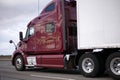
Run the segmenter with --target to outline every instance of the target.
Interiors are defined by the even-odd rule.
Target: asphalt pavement
[[[41,68],[33,69],[28,69],[25,71],[16,71],[14,67],[15,66],[12,66],[10,61],[0,61],[0,80],[112,80],[111,78],[106,75],[102,75],[101,77],[93,78],[85,78],[85,77],[81,75],[79,71],[71,70],[55,69],[39,69]]]

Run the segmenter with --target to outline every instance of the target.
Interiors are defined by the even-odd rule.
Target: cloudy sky
[[[36,0],[0,0],[0,55],[11,55],[14,50],[14,46],[13,44],[9,44],[9,40],[11,40],[12,39],[16,44],[19,40],[19,31],[21,31],[25,34],[27,24],[31,21],[29,20],[31,20],[37,16],[38,16],[38,1],[39,3],[39,14],[40,12],[47,3],[51,1],[52,0],[38,0],[40,1]]]

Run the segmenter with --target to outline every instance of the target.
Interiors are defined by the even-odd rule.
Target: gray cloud
[[[18,37],[18,33],[19,31],[23,31],[25,35],[25,33],[27,24],[28,24],[30,20],[31,20],[37,16],[38,16],[38,4],[38,0],[0,0],[0,55],[11,54],[12,54],[12,53],[14,49],[13,45],[11,45],[8,43],[10,39],[12,39],[17,43],[19,41]],[[41,11],[49,1],[52,1],[50,0],[39,0],[39,9],[40,9],[39,11]]]

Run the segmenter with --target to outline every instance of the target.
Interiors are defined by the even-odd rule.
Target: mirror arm
[[[17,46],[14,41],[10,40],[9,43],[12,44],[13,43],[15,47],[15,50],[17,50]]]

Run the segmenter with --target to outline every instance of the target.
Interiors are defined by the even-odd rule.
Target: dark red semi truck
[[[24,38],[22,32],[20,32],[19,37],[20,37],[20,41],[17,45],[17,47],[13,54],[12,59],[12,63],[18,71],[21,71],[26,69],[26,67],[37,67],[52,68],[73,69],[80,70],[81,74],[87,77],[94,77],[98,76],[102,74],[106,71],[109,75],[117,79],[120,79],[120,35],[119,37],[120,31],[120,5],[120,1],[118,0],[78,0],[53,0],[44,8],[40,14],[40,15],[35,18],[28,24],[26,34]],[[12,39],[10,42],[12,43]]]

